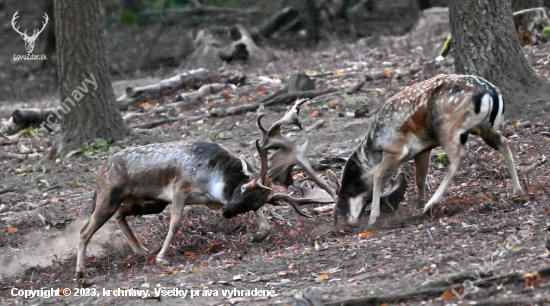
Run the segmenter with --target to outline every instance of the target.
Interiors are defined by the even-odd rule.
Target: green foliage
[[[94,143],[93,145],[92,143],[92,148],[97,151],[106,151],[108,150],[110,146],[107,142],[106,140],[102,139],[97,139]]]
[[[452,38],[450,33],[441,51],[441,56],[445,57],[448,54]]]
[[[434,167],[439,168],[437,169],[443,168],[446,163],[448,163],[448,157],[446,153],[439,153],[441,154],[437,154],[435,160]]]
[[[31,127],[27,129],[21,134],[21,138],[32,137],[32,135],[34,135],[40,133],[40,131],[37,131]]]
[[[544,28],[542,33],[544,34],[542,35],[550,35],[550,27],[545,27],[547,28]]]
[[[67,156],[68,157],[75,155],[80,153],[89,158],[97,158],[97,153],[104,152],[108,151],[112,144],[108,143],[106,140],[102,139],[98,139],[90,146],[92,147],[84,146],[82,147],[78,150],[74,150],[68,153]]]
[[[120,19],[121,23],[127,25],[131,25],[136,23],[138,19],[138,14],[133,12],[126,12],[122,11],[120,14]]]

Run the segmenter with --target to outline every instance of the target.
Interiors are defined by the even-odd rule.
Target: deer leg
[[[132,248],[137,254],[144,255],[148,254],[148,249],[141,244],[132,231],[127,222],[126,217],[132,215],[137,215],[156,214],[162,212],[168,203],[163,201],[157,201],[148,203],[142,200],[131,197],[127,197],[119,208],[115,216],[117,223],[126,236]]]
[[[258,221],[260,226],[259,231],[255,234],[253,238],[253,242],[260,242],[266,238],[269,234],[271,231],[271,227],[270,225],[263,214],[260,207],[260,209],[255,210],[254,213]]]
[[[119,188],[113,188],[107,192],[98,190],[96,204],[93,213],[89,220],[81,230],[78,244],[77,253],[76,278],[80,278],[84,277],[86,253],[86,248],[94,233],[106,223],[115,213],[126,196]]]
[[[374,225],[380,215],[380,199],[382,190],[388,182],[391,177],[395,172],[399,165],[399,159],[397,154],[384,152],[382,161],[379,166],[374,175],[373,180],[373,191],[371,209],[370,217],[369,221],[369,225]]]
[[[156,259],[156,263],[165,265],[170,264],[163,259],[170,246],[171,241],[179,229],[181,225],[181,221],[186,199],[188,193],[183,191],[177,190],[174,194],[171,211],[171,217],[169,230],[163,246]]]
[[[444,144],[443,146],[451,162],[449,169],[444,179],[434,194],[425,206],[423,212],[425,214],[430,213],[433,209],[439,202],[444,194],[446,190],[449,186],[453,178],[460,166],[464,158],[464,153],[463,148],[459,141],[455,142],[452,142],[446,145]]]
[[[419,208],[423,206],[425,199],[425,187],[426,179],[429,169],[431,149],[421,153],[414,157],[415,167],[415,179],[418,190],[418,200],[417,207]]]
[[[487,127],[483,127],[480,134],[483,140],[490,146],[498,150],[502,153],[506,163],[512,180],[513,192],[514,196],[518,195],[523,194],[523,190],[520,185],[514,163],[512,155],[507,142],[500,132],[491,129]]]

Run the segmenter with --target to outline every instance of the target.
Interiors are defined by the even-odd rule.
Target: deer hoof
[[[258,243],[264,240],[269,234],[269,230],[261,229],[263,230],[261,230],[253,236],[253,242]]]
[[[518,189],[513,192],[513,196],[519,196],[524,194],[524,192],[522,188],[520,188]]]
[[[82,271],[77,271],[75,274],[75,278],[80,279],[84,278],[84,272]]]
[[[423,215],[426,216],[432,216],[433,214],[433,213],[435,206],[425,206],[423,211]]]
[[[160,266],[169,266],[170,264],[170,262],[169,261],[162,258],[157,257],[156,262],[157,265]]]
[[[136,250],[134,250],[137,254],[142,255],[147,255],[148,253],[148,249],[144,247],[141,248]]]

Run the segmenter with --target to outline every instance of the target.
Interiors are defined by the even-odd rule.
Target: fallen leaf
[[[454,292],[449,289],[447,289],[441,296],[442,299],[445,300],[450,300],[455,298],[456,296]],[[459,295],[463,295],[462,294],[463,289],[460,289],[458,293]]]
[[[214,107],[216,105],[212,103],[211,103],[208,105],[208,109],[210,109]]]
[[[169,275],[176,274],[180,272],[179,270],[174,270],[172,271],[167,271],[167,275]]]
[[[311,115],[312,116],[317,116],[319,113],[316,109]]]
[[[532,273],[527,273],[523,274],[523,277],[525,281],[527,287],[530,287],[534,281],[542,278],[542,276],[537,272],[539,271],[536,271]]]
[[[292,263],[289,265],[289,269],[298,269],[298,265],[296,263]]]
[[[329,275],[329,273],[324,273],[326,274],[323,274],[316,279],[316,282],[321,282],[326,279]]]
[[[335,71],[334,76],[339,77],[341,77],[345,75],[345,74],[340,72],[336,72]]]
[[[94,172],[88,168],[86,168],[82,171],[85,172]]]
[[[258,93],[262,95],[265,95],[266,91],[266,88],[264,87],[258,87],[257,90]]]
[[[391,77],[392,73],[390,70],[386,70],[385,73],[385,74],[387,78]]]
[[[363,239],[365,238],[372,237],[373,235],[373,233],[371,232],[365,232],[360,234],[359,233],[358,237]]]
[[[13,227],[9,227],[8,230],[8,232],[14,232],[18,231],[18,228]]]
[[[378,269],[377,273],[379,274],[383,274],[386,272],[382,269]]]

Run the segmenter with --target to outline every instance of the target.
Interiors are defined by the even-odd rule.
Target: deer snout
[[[224,218],[228,218],[228,219],[233,217],[237,214],[235,213],[230,209],[229,210],[227,206],[224,206],[222,209],[222,215]]]
[[[358,227],[359,222],[359,218],[354,217],[350,215],[348,217],[346,221],[346,223],[349,227],[353,227],[354,228]]]

